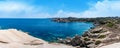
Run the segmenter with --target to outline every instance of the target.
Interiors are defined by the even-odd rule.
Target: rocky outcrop
[[[100,47],[98,48],[120,48],[120,41],[119,43],[115,43],[108,45]]]
[[[36,38],[29,35],[28,34],[21,31],[19,31],[15,29],[9,29],[7,30],[0,30],[0,48],[74,48],[74,47],[62,44],[54,43],[49,43],[41,39]]]
[[[59,40],[59,44],[60,43],[66,44],[74,46],[78,48],[79,47],[80,48],[85,47],[86,48],[90,48],[94,47],[95,48],[95,45],[93,41],[89,40],[84,40],[84,38],[80,36],[76,35],[75,37],[71,39]]]

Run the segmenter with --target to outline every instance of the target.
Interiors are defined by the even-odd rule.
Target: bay
[[[90,29],[92,26],[93,28],[93,23],[87,22],[75,22],[61,23],[56,22],[52,21],[53,20],[48,18],[46,19],[30,19],[22,18],[24,19],[19,18],[13,19],[15,18],[11,19],[13,18],[3,18],[5,19],[0,19],[0,29],[12,29],[10,28],[20,30],[24,32],[27,32],[31,35],[35,37],[40,38],[42,39],[50,42],[51,41],[57,40],[57,38],[63,38],[63,39],[67,37],[72,37],[76,35],[76,34],[81,35],[86,31]]]

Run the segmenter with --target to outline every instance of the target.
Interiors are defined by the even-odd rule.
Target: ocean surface
[[[78,22],[74,22],[64,23],[60,23],[52,21],[52,19],[11,19],[8,18],[4,19],[0,19],[0,29],[12,29],[10,28],[14,29],[23,30],[21,31],[27,32],[31,35],[35,37],[40,38],[47,41],[54,41],[58,39],[56,38],[63,38],[63,39],[67,37],[72,37],[76,35],[76,34],[81,35],[86,31],[89,29],[91,28],[89,27],[93,27],[93,23]]]

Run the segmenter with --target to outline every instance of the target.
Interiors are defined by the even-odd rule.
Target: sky
[[[120,16],[120,0],[0,0],[0,18],[47,18],[62,17],[71,17],[86,18],[101,17],[109,17]]]

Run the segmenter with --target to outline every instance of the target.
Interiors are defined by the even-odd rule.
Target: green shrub
[[[101,42],[102,41],[98,40],[95,42],[95,45],[99,45]]]
[[[97,38],[105,38],[107,36],[105,35],[101,35]]]
[[[90,41],[90,39],[88,38],[84,38],[85,41]]]
[[[114,23],[108,23],[107,26],[109,27],[113,27],[114,25]]]

